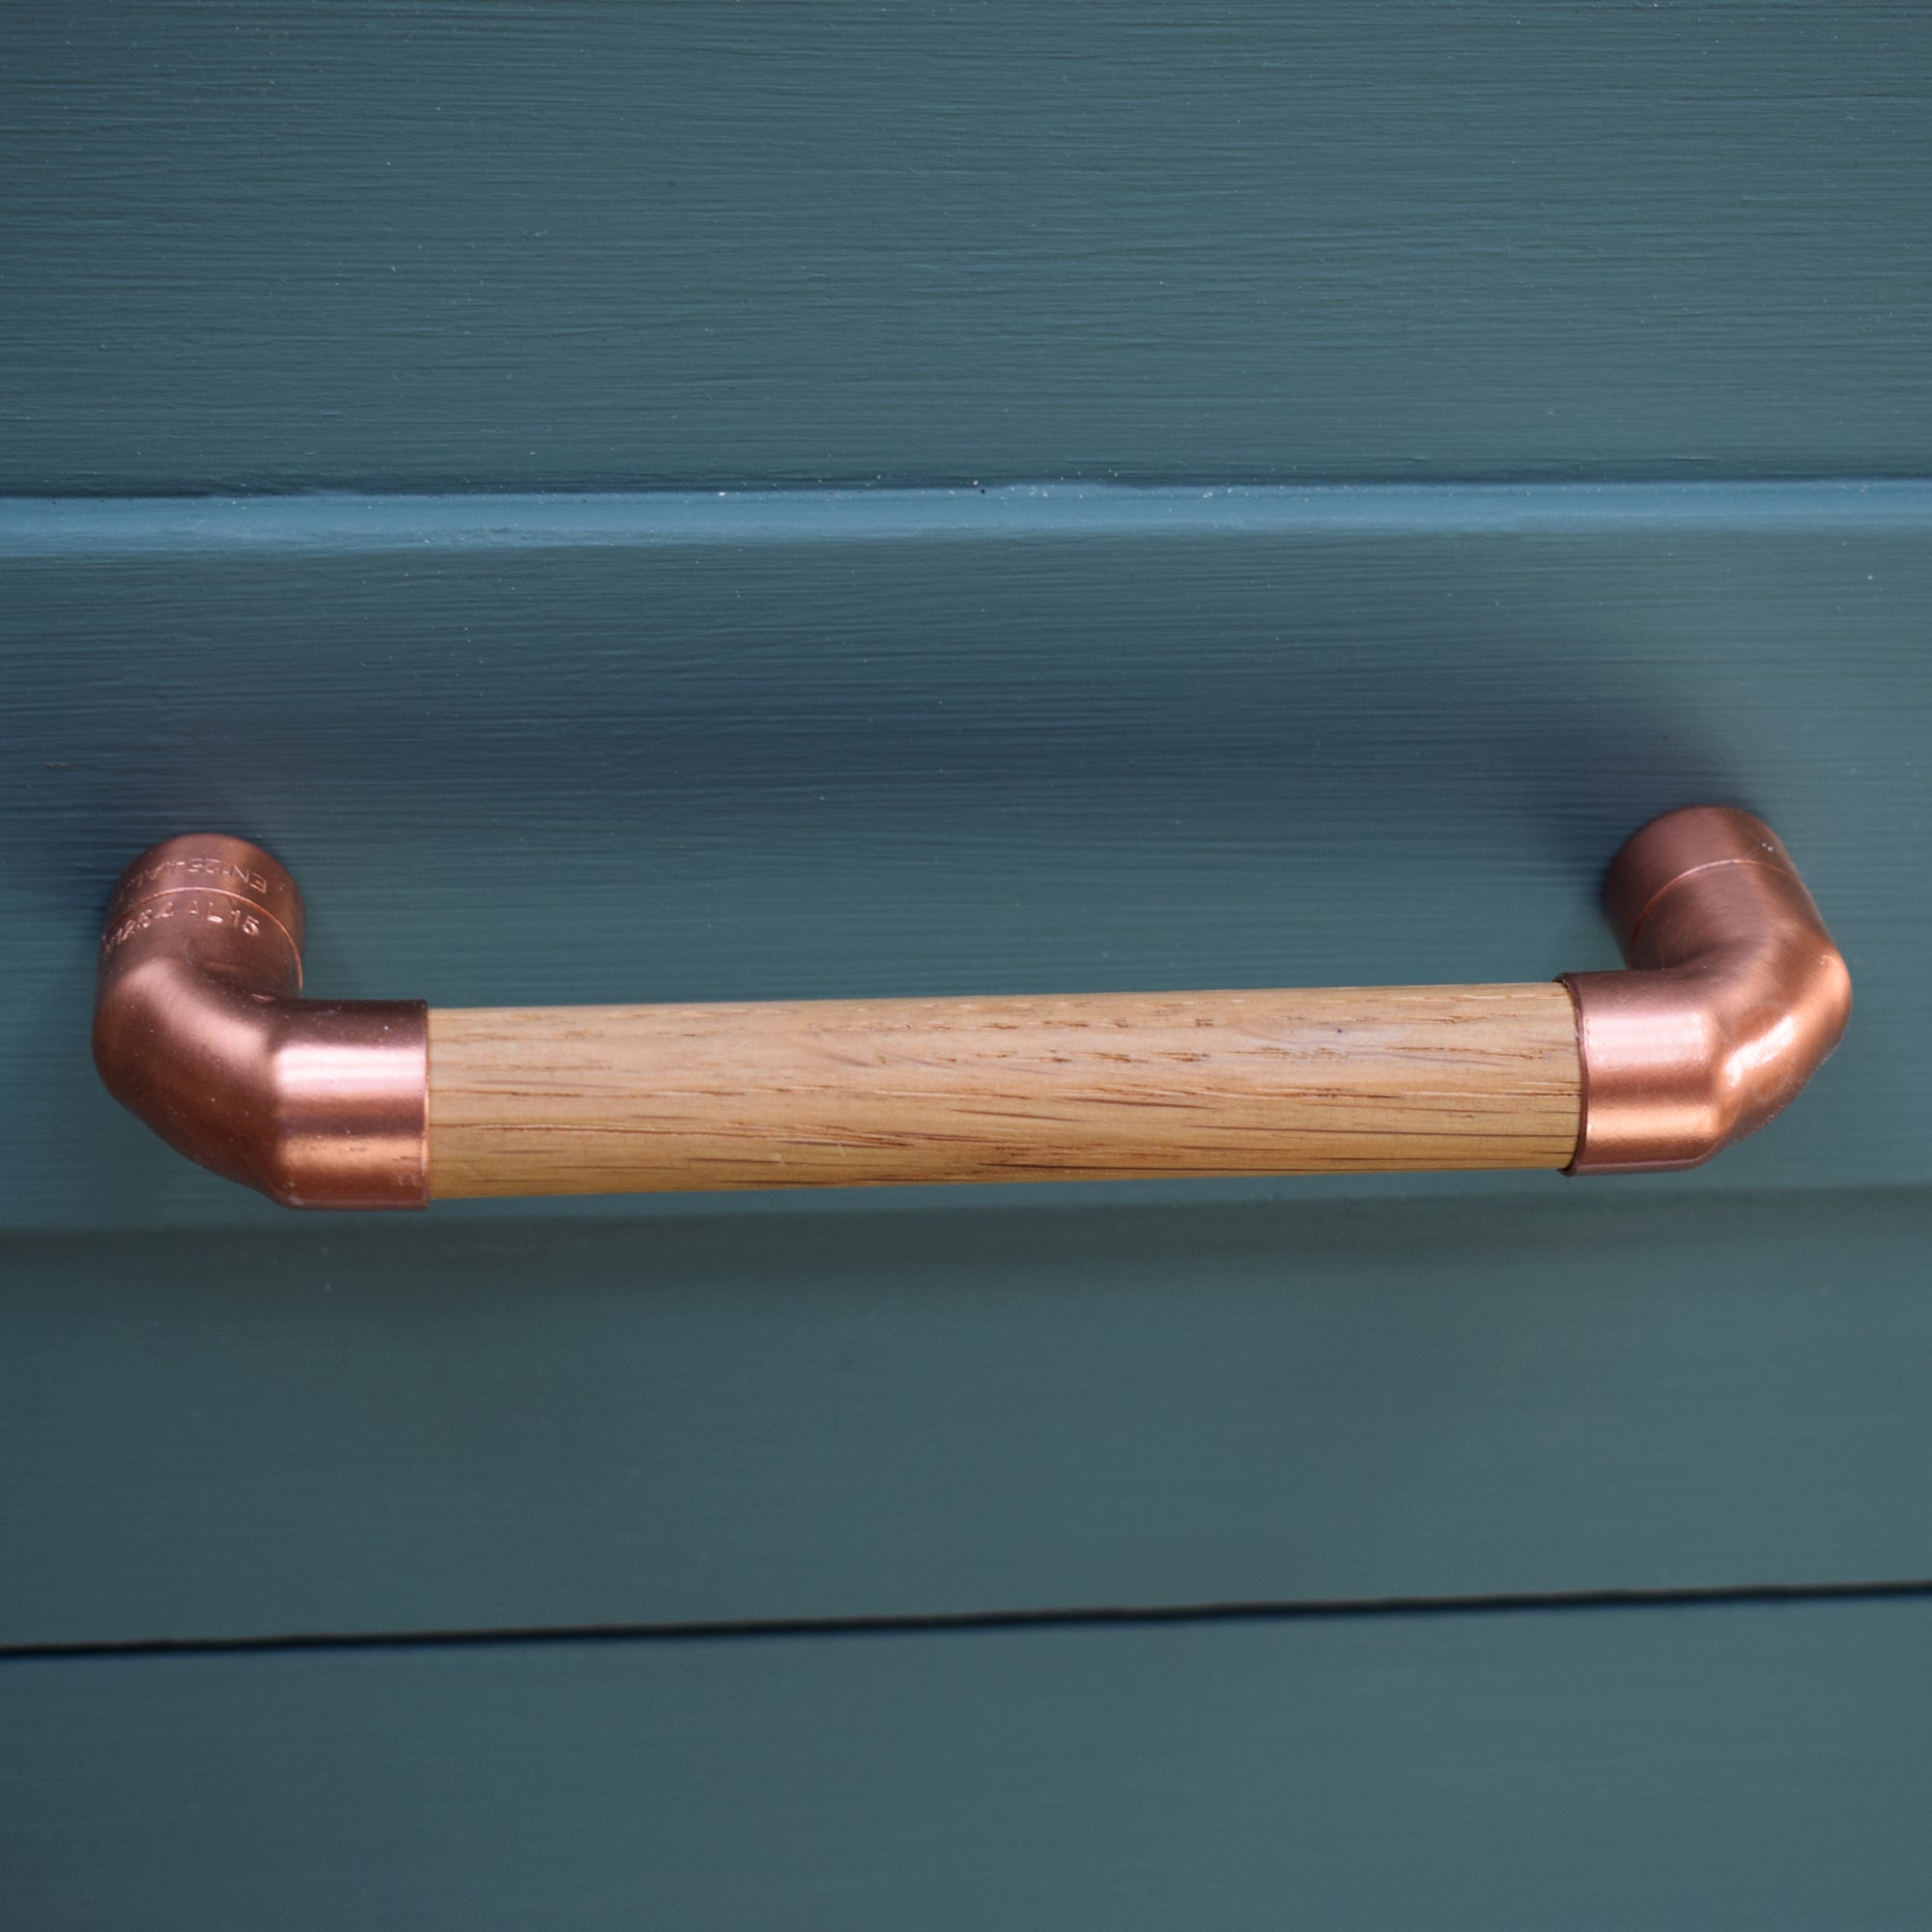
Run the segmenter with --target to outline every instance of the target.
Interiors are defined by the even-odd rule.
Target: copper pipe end
[[[1584,1112],[1572,1174],[1654,1171],[1693,1167],[1775,1119],[1835,1046],[1850,1015],[1849,973],[1784,848],[1768,827],[1745,811],[1695,806],[1658,818],[1632,837],[1613,861],[1605,888],[1605,904],[1632,970],[1561,976],[1577,1000]]]
[[[225,835],[194,834],[172,838],[147,852],[125,871],[110,902],[98,971],[93,1044],[97,1067],[111,1094],[180,1151],[223,1177],[251,1185],[285,1206],[340,1208],[413,1208],[427,1204],[427,1009],[419,1002],[322,1002],[300,999],[303,917],[300,895],[285,868],[260,848]]]

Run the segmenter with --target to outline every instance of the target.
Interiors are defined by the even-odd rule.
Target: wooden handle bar
[[[1608,893],[1634,970],[1530,984],[435,1011],[411,1002],[329,1003],[299,998],[302,911],[293,880],[261,849],[215,834],[169,839],[128,869],[109,911],[96,1006],[95,1058],[110,1090],[184,1152],[291,1206],[404,1207],[446,1197],[915,1182],[1495,1168],[1627,1169],[1691,1165],[1775,1115],[1834,1043],[1850,1008],[1846,971],[1781,846],[1756,819],[1721,808],[1693,808],[1656,821],[1626,844]]]
[[[1567,1166],[1575,1153],[1582,1091],[1574,1005],[1563,985],[1544,985],[437,1011],[429,1013],[430,1189],[436,1197],[1053,1179]]]

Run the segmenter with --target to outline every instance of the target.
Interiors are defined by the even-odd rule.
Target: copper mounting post
[[[1644,826],[1619,851],[1605,885],[1605,905],[1632,970],[1563,975],[1577,1001],[1583,1079],[1583,1120],[1572,1174],[1644,1172],[1693,1167],[1769,1122],[1792,1099],[1836,1044],[1850,1016],[1849,971],[1776,834],[1749,813],[1726,808],[1697,807],[1674,811]]]
[[[427,1008],[420,1002],[325,1002],[300,999],[303,911],[294,881],[270,855],[237,838],[201,834],[173,838],[143,855],[124,874],[109,905],[98,974],[93,1043],[97,1066],[109,1092],[177,1150],[216,1173],[259,1189],[284,1206],[347,1208],[421,1208],[427,1201]]]

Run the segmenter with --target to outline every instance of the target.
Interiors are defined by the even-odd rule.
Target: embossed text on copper
[[[94,1035],[96,1064],[109,1091],[176,1149],[217,1174],[258,1188],[285,1206],[342,1208],[420,1207],[427,1199],[427,1014],[422,1002],[326,1002],[301,999],[301,897],[285,868],[260,848],[231,837],[202,833],[171,838],[141,856],[125,872],[110,902],[98,971]]]

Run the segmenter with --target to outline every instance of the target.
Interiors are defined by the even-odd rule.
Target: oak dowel
[[[429,1018],[429,1188],[436,1198],[883,1183],[1416,1170],[1564,1168],[1578,1142],[1581,1082],[1575,1004],[1563,984],[1530,984],[430,1011]]]

